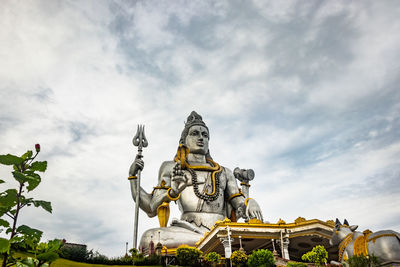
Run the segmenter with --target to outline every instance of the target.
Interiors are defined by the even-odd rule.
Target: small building
[[[254,218],[248,222],[232,222],[228,219],[221,221],[217,221],[210,231],[205,233],[204,237],[200,241],[196,243],[196,247],[201,250],[204,254],[214,251],[224,256],[232,251],[238,250],[241,248],[248,254],[257,249],[267,249],[274,252],[277,257],[287,260],[301,261],[301,256],[312,249],[315,245],[323,245],[328,252],[328,261],[338,259],[338,248],[329,244],[330,239],[335,225],[334,221],[330,220],[325,222],[317,219],[309,220],[299,217],[292,223],[287,223],[280,219],[276,224],[264,223]],[[230,242],[227,237],[231,238]]]
[[[232,222],[228,219],[221,221],[217,221],[213,227],[196,243],[196,247],[203,252],[203,255],[213,251],[218,253],[224,257],[230,257],[230,253],[241,248],[248,254],[251,254],[253,250],[262,249],[267,249],[273,252],[277,261],[283,262],[294,261],[301,261],[302,255],[312,250],[312,248],[318,245],[324,246],[328,253],[328,263],[332,260],[338,261],[338,247],[329,244],[335,225],[334,220],[322,221],[317,219],[307,220],[299,216],[293,223],[287,223],[280,219],[276,224],[268,223],[263,223],[257,219],[253,219],[248,222]],[[161,255],[172,260],[176,254],[176,248],[168,248],[164,246],[161,250]]]

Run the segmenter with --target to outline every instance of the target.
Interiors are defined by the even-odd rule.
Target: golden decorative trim
[[[239,193],[231,194],[233,195],[229,196],[228,201],[229,201],[236,197],[241,196],[245,197],[243,193],[242,193],[240,189],[239,188]]]
[[[244,200],[246,201],[244,203],[246,207],[248,205],[248,201],[253,198],[248,198]]]
[[[357,256],[360,255],[368,256],[367,243],[368,237],[371,233],[370,231],[368,232],[366,232],[366,234],[362,236],[357,237],[354,242],[353,249],[353,254]]]
[[[225,219],[221,222],[226,223],[231,223],[231,220],[229,218],[225,217]]]
[[[159,221],[160,227],[166,227],[169,219],[170,213],[170,209],[169,204],[168,202],[164,202],[158,206],[157,210],[157,214]]]
[[[152,187],[155,189],[166,189],[171,188],[166,186],[165,187],[166,183],[165,180],[162,180],[160,184],[160,186]]]
[[[378,235],[368,239],[367,242],[372,241],[375,243],[376,239],[381,238],[379,237],[392,236],[397,237],[397,235],[395,234],[380,234],[382,235]]]
[[[327,220],[326,223],[332,227],[335,227],[335,222],[332,220]]]
[[[129,176],[128,179],[129,180],[137,179],[137,176]]]
[[[212,165],[211,167],[209,166],[194,166],[189,164],[186,160],[187,157],[190,152],[188,148],[184,145],[180,144],[178,148],[177,153],[174,159],[176,163],[180,162],[182,170],[187,169],[189,169],[201,171],[210,171],[213,173],[211,174],[212,180],[212,186],[213,188],[211,193],[205,192],[205,194],[211,196],[215,195],[216,191],[215,183],[215,175],[218,173],[222,172],[222,167],[211,159],[206,157],[206,161]]]
[[[348,245],[353,239],[353,233],[349,233],[339,245],[339,261],[343,260],[342,259],[342,256],[345,249]]]
[[[373,232],[368,229],[365,230],[363,232],[364,235],[370,234]]]
[[[307,236],[319,236],[327,239],[331,239],[331,235],[326,235],[322,233],[318,232],[313,231],[315,232],[300,233],[296,233],[292,234],[292,233],[290,234],[289,239],[298,237]]]
[[[167,193],[166,193],[168,198],[172,201],[175,201],[179,199],[180,198],[180,194],[179,193],[177,197],[175,197],[175,198],[170,195],[171,188],[170,187],[167,191]]]
[[[223,223],[223,220],[222,222],[219,218],[214,224],[214,226],[218,225]]]
[[[256,218],[253,218],[249,220],[248,223],[251,224],[260,224],[264,223],[260,220]]]
[[[286,222],[280,218],[278,222],[276,223],[279,225],[286,224]]]
[[[270,228],[289,229],[296,228],[300,226],[308,226],[316,224],[319,224],[326,227],[332,232],[333,228],[325,222],[317,219],[312,219],[304,222],[298,223],[300,224],[291,223],[283,224],[281,225],[269,223],[255,224],[249,224],[245,222],[238,222],[224,223],[220,220],[218,220],[214,223],[214,227],[217,228],[217,226],[228,226],[237,228],[238,227],[260,228]]]
[[[152,188],[155,189],[165,189],[166,190],[170,188],[171,187],[160,186],[156,186]]]
[[[301,217],[299,216],[294,222],[297,224],[301,223],[306,221],[307,220],[303,217]]]
[[[245,182],[241,182],[240,185],[244,185],[250,187],[251,185],[249,183]]]

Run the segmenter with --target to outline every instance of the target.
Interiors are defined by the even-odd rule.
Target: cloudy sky
[[[0,154],[12,153],[21,154],[39,142],[43,148],[39,159],[48,161],[48,171],[42,176],[43,182],[31,196],[53,202],[53,215],[34,208],[24,210],[20,222],[44,230],[44,239],[63,238],[70,242],[87,244],[89,248],[110,256],[125,254],[125,241],[132,245],[134,206],[127,178],[129,168],[137,151],[131,142],[138,123],[145,124],[149,145],[144,151],[145,170],[142,175],[143,186],[149,193],[156,184],[159,165],[174,156],[185,119],[192,110],[199,112],[210,129],[210,151],[216,161],[231,169],[237,167],[254,169],[256,176],[249,193],[261,204],[265,220],[276,223],[280,218],[292,223],[299,215],[308,219],[347,219],[364,230],[392,229],[400,232],[400,34],[400,6],[397,1],[93,1],[5,1],[1,3],[0,18]],[[140,233],[158,225],[158,221],[140,213]],[[0,174],[8,183],[0,185],[1,190],[15,186],[8,167],[0,167]],[[175,205],[172,216],[180,216]]]

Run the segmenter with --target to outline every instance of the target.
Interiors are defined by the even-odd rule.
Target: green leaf
[[[37,162],[33,162],[30,167],[31,170],[42,172],[45,172],[47,168],[47,161],[35,161]]]
[[[9,222],[5,220],[1,219],[0,220],[0,226],[2,226],[6,228],[9,227]]]
[[[48,242],[48,251],[51,252],[55,252],[59,250],[64,244],[62,241],[63,240],[55,239]]]
[[[5,183],[5,181],[0,179],[0,184]]]
[[[0,193],[0,208],[7,207],[11,207],[15,205],[17,200],[17,194],[18,194],[16,189],[9,189],[5,191]]]
[[[58,259],[59,257],[59,255],[57,253],[53,252],[44,252],[46,253],[39,254],[38,253],[37,258],[39,261],[52,262]]]
[[[22,205],[26,205],[32,203],[33,203],[33,198],[25,198],[25,196],[21,196],[20,201],[20,202]]]
[[[29,185],[27,187],[28,191],[32,191],[34,189],[40,184],[41,180],[40,176],[36,174],[33,173],[29,175],[25,175],[25,174],[18,171],[13,171],[15,172],[12,172],[14,177],[19,183],[23,183],[27,182],[28,184]]]
[[[34,237],[32,238],[37,238],[39,242],[43,232],[37,229],[31,228],[30,227],[25,225],[22,225],[17,228],[17,232],[23,234],[25,236]]]
[[[38,206],[42,207],[42,208],[50,213],[52,213],[52,209],[51,202],[40,200],[33,200],[32,203],[33,203],[35,207],[40,207]]]
[[[22,242],[24,238],[21,236],[14,236],[10,241],[10,243],[17,243]]]
[[[8,253],[10,248],[10,244],[9,240],[8,240],[4,238],[0,238],[0,253]]]
[[[14,155],[8,154],[6,155],[0,155],[0,163],[4,165],[18,165],[20,164],[25,160],[22,158]]]
[[[26,178],[25,174],[24,174],[19,171],[15,171],[11,173],[13,174],[13,176],[15,179],[16,180],[20,183],[22,183],[27,182],[27,178]]]
[[[26,258],[22,260],[17,262],[16,265],[18,267],[35,267],[38,262],[39,261],[33,258],[29,257],[27,258]]]
[[[33,154],[31,150],[29,150],[20,157],[25,160],[27,159],[30,159],[31,158]]]

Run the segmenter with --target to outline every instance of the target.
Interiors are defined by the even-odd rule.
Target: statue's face
[[[196,125],[189,128],[188,134],[185,140],[185,144],[189,149],[190,153],[207,155],[208,150],[209,134],[207,128],[204,127],[199,125]]]

